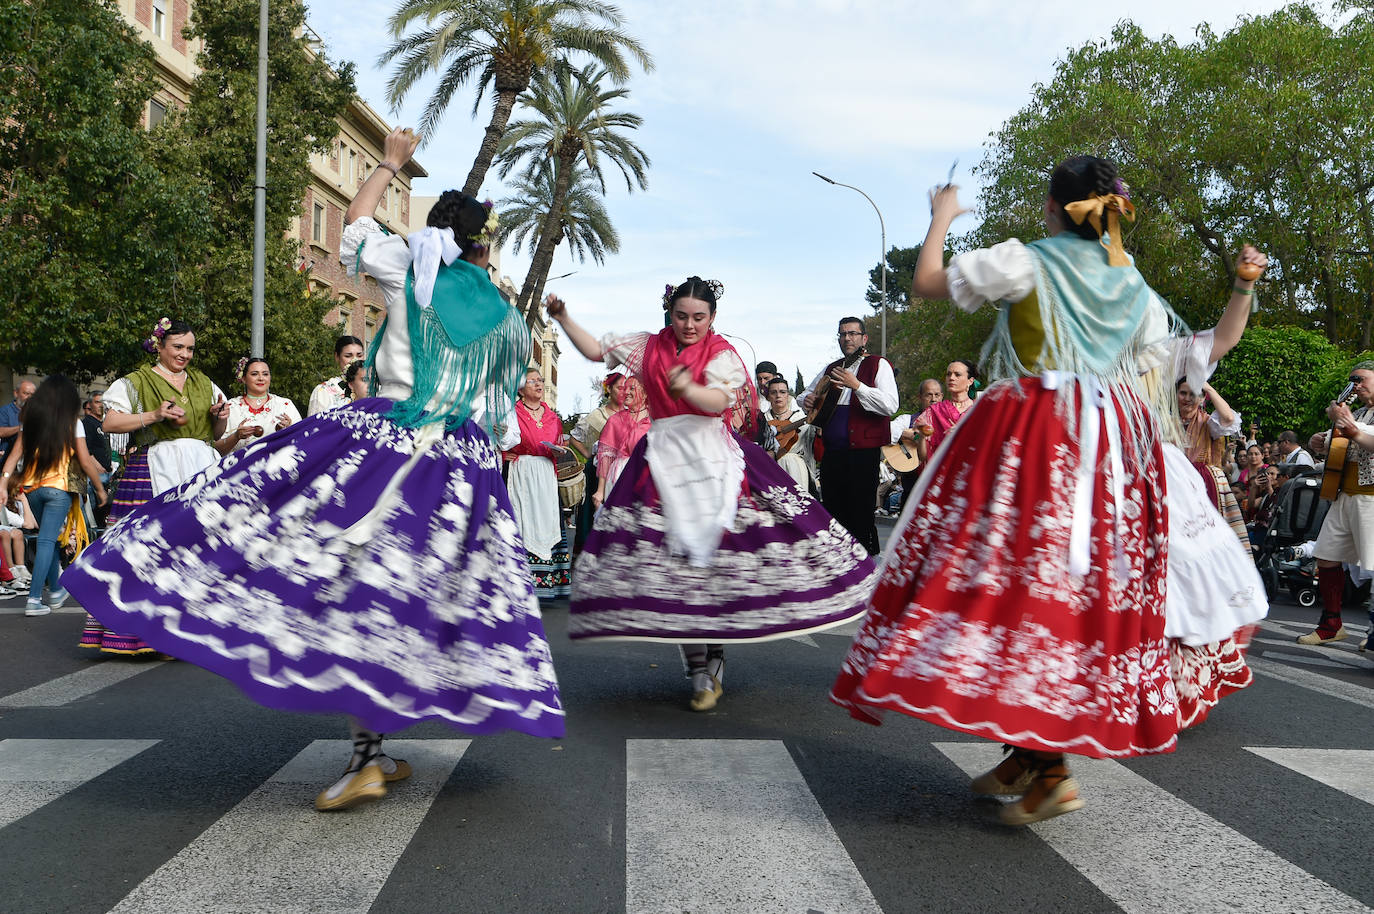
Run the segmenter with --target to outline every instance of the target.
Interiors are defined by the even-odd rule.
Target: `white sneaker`
[[[40,601],[31,599],[26,602],[25,616],[33,617],[44,616],[50,613],[51,609]]]
[[[58,609],[62,607],[70,597],[69,593],[66,589],[59,586],[56,590],[50,591],[45,602],[50,609]]]

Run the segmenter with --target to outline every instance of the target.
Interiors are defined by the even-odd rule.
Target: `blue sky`
[[[861,196],[812,177],[813,170],[864,189],[883,212],[889,246],[920,242],[928,225],[927,189],[942,181],[956,158],[968,201],[977,194],[968,170],[981,161],[987,137],[1028,101],[1034,83],[1052,78],[1054,63],[1069,49],[1107,35],[1118,21],[1129,17],[1153,36],[1169,33],[1186,42],[1204,18],[1220,33],[1244,15],[1264,14],[1283,4],[1253,0],[1184,0],[1010,3],[975,0],[947,4],[832,0],[700,0],[687,4],[631,0],[620,5],[628,27],[655,57],[656,71],[634,76],[625,106],[646,119],[636,139],[652,159],[648,191],[631,194],[608,173],[608,208],[622,236],[621,252],[600,265],[573,262],[562,244],[551,273],[578,272],[549,286],[568,301],[570,313],[594,334],[661,328],[660,295],[665,284],[696,274],[725,283],[716,327],[733,336],[746,361],[770,359],[790,378],[798,365],[808,379],[835,355],[835,320],[846,314],[871,314],[862,296],[881,248],[877,215]],[[332,59],[356,62],[360,95],[395,123],[413,125],[432,84],[422,84],[397,113],[384,104],[386,73],[377,67],[393,0],[335,0],[313,4],[308,17]],[[432,177],[417,184],[416,193],[431,195],[463,183],[490,111],[471,119],[471,93],[460,96],[419,158]],[[591,385],[601,372],[563,342],[558,408],[564,415],[592,406]],[[502,269],[520,285],[528,265],[527,258],[505,255]],[[492,172],[482,193],[498,200],[506,191]]]

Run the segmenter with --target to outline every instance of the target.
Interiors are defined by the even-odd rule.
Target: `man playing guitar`
[[[807,423],[807,414],[794,402],[786,379],[775,375],[768,383],[765,393],[769,407],[765,418],[773,428],[777,443],[777,450],[774,455],[780,467],[790,475],[803,492],[813,493],[818,476],[813,446],[817,428]]]
[[[820,428],[824,447],[820,470],[822,504],[872,555],[878,552],[878,539],[873,509],[877,491],[880,448],[890,442],[890,418],[898,409],[899,399],[892,366],[886,359],[866,353],[868,339],[863,321],[855,316],[840,319],[837,338],[842,354],[814,379],[803,394],[802,404],[809,412],[812,423]]]
[[[1354,412],[1342,401],[1333,401],[1327,410],[1335,434],[1348,439],[1338,492],[1323,523],[1313,551],[1318,567],[1318,588],[1324,606],[1317,630],[1297,639],[1299,643],[1317,645],[1346,639],[1341,616],[1345,574],[1342,563],[1354,564],[1366,569],[1374,568],[1374,361],[1361,361],[1349,374],[1350,390],[1360,406]],[[1312,450],[1326,450],[1332,432],[1312,436]],[[1368,640],[1360,644],[1360,650],[1367,650]]]

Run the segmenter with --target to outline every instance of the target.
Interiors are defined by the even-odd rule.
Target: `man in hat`
[[[1352,411],[1345,403],[1333,401],[1326,411],[1336,435],[1349,439],[1339,490],[1323,522],[1313,551],[1318,567],[1318,589],[1322,603],[1322,613],[1316,630],[1297,639],[1301,644],[1318,645],[1343,640],[1347,637],[1342,622],[1342,602],[1345,583],[1344,562],[1366,569],[1374,568],[1374,360],[1358,362],[1349,375],[1358,409]],[[1319,449],[1324,450],[1332,433],[1327,432],[1313,438],[1321,438]],[[1367,649],[1367,639],[1359,648]]]

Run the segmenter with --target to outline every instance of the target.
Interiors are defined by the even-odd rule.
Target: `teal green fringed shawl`
[[[470,418],[479,396],[485,399],[487,432],[506,415],[532,352],[530,333],[519,313],[502,298],[484,270],[460,259],[438,269],[431,306],[420,308],[413,295],[413,272],[406,277],[407,315],[414,379],[410,397],[394,405],[387,417],[401,426],[413,428],[442,421],[447,429],[456,429]],[[369,365],[374,362],[378,345],[387,328],[384,322],[369,355]]]

